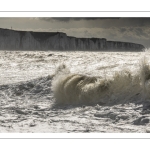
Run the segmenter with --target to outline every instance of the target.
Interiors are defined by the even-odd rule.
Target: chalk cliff
[[[92,50],[107,51],[111,50],[126,51],[142,51],[144,48],[144,46],[140,44],[131,43],[125,42],[112,41],[108,41],[104,38],[79,38],[67,36],[66,33],[56,32],[40,32],[22,31],[18,31],[6,29],[0,29],[0,50]]]

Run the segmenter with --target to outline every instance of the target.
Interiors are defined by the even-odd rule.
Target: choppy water
[[[46,51],[42,52],[24,51],[25,52],[17,51],[0,51],[0,88],[1,108],[2,110],[0,120],[0,124],[4,129],[1,131],[10,132],[38,132],[39,129],[41,133],[42,132],[82,132],[90,130],[92,132],[145,132],[145,128],[137,126],[135,124],[148,125],[150,122],[144,123],[143,118],[150,117],[141,115],[142,109],[142,101],[149,99],[149,52],[78,52],[62,52]],[[42,119],[46,126],[40,130],[34,120],[41,124]],[[124,124],[122,127],[116,128],[121,122],[122,118]],[[139,111],[128,112],[129,107]],[[104,130],[105,123],[107,118],[109,118],[107,127]],[[83,121],[79,121],[83,116],[84,122],[87,126],[82,126]],[[10,122],[14,129],[8,127]],[[100,122],[102,128],[97,128]],[[124,127],[130,124],[130,129]],[[113,123],[120,116],[121,119]],[[94,119],[101,119],[99,123]],[[91,127],[91,123],[95,126],[95,128]],[[27,128],[31,126],[30,125],[36,128]],[[65,121],[66,125],[62,126]],[[125,113],[121,113],[122,109]],[[50,129],[49,127],[54,127]]]

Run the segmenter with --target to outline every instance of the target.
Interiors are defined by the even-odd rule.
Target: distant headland
[[[117,41],[107,41],[107,39],[103,38],[80,38],[69,36],[68,37],[66,33],[58,32],[40,32],[24,31],[20,31],[9,29],[4,29],[0,28],[0,50],[58,50],[65,51],[65,50],[69,51],[73,50],[102,51],[142,51],[146,48],[143,45],[134,43]]]

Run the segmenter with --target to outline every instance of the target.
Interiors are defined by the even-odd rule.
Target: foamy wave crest
[[[52,89],[54,93],[54,97],[56,98],[56,103],[59,104],[70,104],[74,105],[83,104],[87,105],[98,104],[110,104],[125,103],[145,99],[145,97],[148,97],[150,89],[150,68],[148,64],[147,64],[145,60],[142,60],[141,66],[139,71],[135,74],[133,76],[130,70],[123,70],[120,72],[116,72],[113,76],[112,78],[91,77],[79,74],[74,74],[70,73],[69,69],[67,69],[65,65],[60,65],[56,71],[56,74],[52,82]]]
[[[150,98],[150,66],[147,59],[145,58],[147,57],[143,57],[142,61],[141,59],[140,70],[140,77],[142,92],[143,100],[149,100]]]

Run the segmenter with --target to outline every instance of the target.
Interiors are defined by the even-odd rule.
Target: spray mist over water
[[[79,74],[72,74],[66,66],[64,65],[59,66],[57,70],[54,78],[52,82],[52,89],[54,93],[54,97],[56,98],[56,103],[59,104],[67,104],[78,105],[83,104],[88,105],[97,104],[113,104],[130,102],[145,99],[145,95],[147,97],[149,89],[150,69],[150,68],[145,59],[144,57],[140,65],[140,69],[137,73],[133,75],[130,70],[123,69],[122,71],[118,72],[117,72],[111,77],[103,77],[105,78],[87,76]]]

